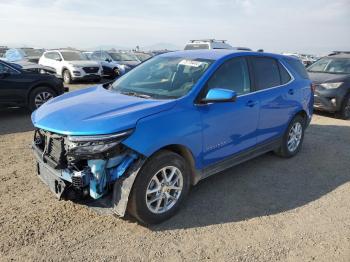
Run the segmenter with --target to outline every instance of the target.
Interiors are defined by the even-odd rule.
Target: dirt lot
[[[145,228],[130,220],[125,220],[109,215],[97,215],[86,207],[63,201],[58,201],[49,190],[36,176],[30,145],[33,133],[29,113],[20,109],[0,111],[0,257],[0,261],[17,260],[45,260],[134,261],[163,260],[176,261],[182,260],[193,261],[206,260],[235,261],[350,261],[350,121],[337,120],[329,116],[316,114],[307,133],[302,153],[292,159],[286,160],[267,154],[203,181],[193,189],[185,206],[174,218],[160,225],[149,228]]]

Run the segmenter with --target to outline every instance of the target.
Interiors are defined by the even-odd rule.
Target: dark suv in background
[[[32,111],[39,107],[44,103],[54,97],[62,94],[69,89],[63,87],[62,80],[59,79],[52,75],[36,73],[32,71],[22,69],[21,67],[15,64],[0,61],[0,107],[22,106],[27,107]]]
[[[350,52],[335,52],[320,59],[309,67],[307,70],[311,79],[315,85],[314,104],[314,109],[336,113],[336,115],[343,119],[350,119]]]

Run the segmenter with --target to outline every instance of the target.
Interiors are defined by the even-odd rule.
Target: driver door
[[[217,88],[233,90],[237,93],[237,98],[235,102],[220,102],[201,105],[198,106],[201,114],[203,129],[203,157],[202,159],[204,167],[217,163],[233,155],[256,145],[257,141],[256,135],[258,122],[259,108],[259,103],[257,95],[251,92],[251,83],[248,64],[243,56],[238,58],[234,58],[223,63],[213,74],[207,83],[205,87],[207,91],[213,88]]]

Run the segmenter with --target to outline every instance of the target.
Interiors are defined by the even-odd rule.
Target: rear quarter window
[[[290,75],[285,68],[281,63],[278,63],[279,65],[280,74],[281,78],[281,82],[282,86],[283,84],[287,84],[291,79],[291,76]]]
[[[305,68],[305,67],[300,60],[291,58],[286,58],[284,59],[288,64],[300,77],[305,79],[309,79],[309,76]]]

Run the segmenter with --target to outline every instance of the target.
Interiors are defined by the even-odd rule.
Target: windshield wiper
[[[151,98],[151,96],[144,94],[133,92],[120,92],[120,93],[125,95],[138,97],[142,98],[146,98],[147,99]]]

